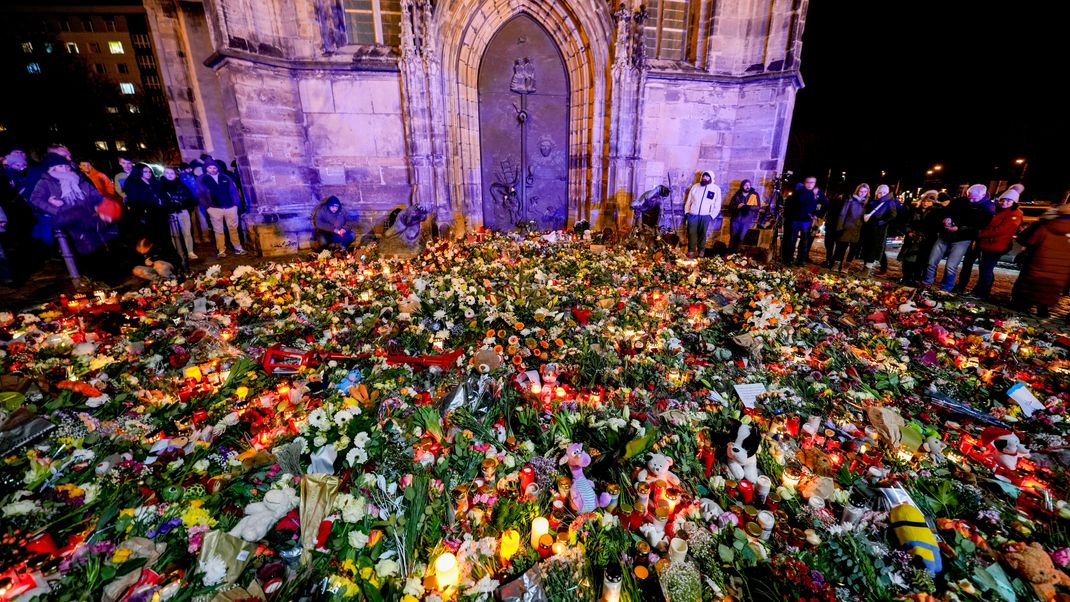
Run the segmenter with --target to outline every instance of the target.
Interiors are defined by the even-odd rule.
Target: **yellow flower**
[[[119,548],[115,550],[115,551],[110,561],[114,564],[121,564],[127,561],[132,554],[132,550],[127,548]]]
[[[198,506],[192,506],[186,509],[181,516],[182,523],[187,529],[196,525],[205,525],[211,527],[217,525],[217,520],[212,517],[210,512]]]
[[[342,564],[340,568],[349,574],[353,575],[357,574],[358,570],[355,564],[352,560],[347,558]]]
[[[370,567],[363,567],[359,573],[361,578],[368,580],[374,576],[374,570]]]
[[[128,508],[121,510],[119,514],[119,518],[125,518],[123,517],[134,518],[135,509],[133,508]]]
[[[418,599],[411,595],[405,595],[401,600],[401,602],[418,602]]]

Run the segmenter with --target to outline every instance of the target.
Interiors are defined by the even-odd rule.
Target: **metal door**
[[[479,74],[480,137],[484,226],[497,230],[508,230],[521,226],[529,226],[539,230],[559,229],[565,227],[567,211],[569,85],[564,62],[559,49],[545,29],[529,16],[521,14],[507,22],[495,33],[482,58]]]

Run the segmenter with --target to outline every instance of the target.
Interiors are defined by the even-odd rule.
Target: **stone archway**
[[[509,21],[496,32],[485,50],[479,69],[479,113],[482,190],[481,201],[484,227],[499,230],[508,230],[518,226],[533,227],[538,230],[555,230],[565,227],[568,210],[568,163],[567,158],[569,95],[568,76],[560,51],[545,29],[531,17],[522,13]]]
[[[441,75],[445,101],[443,118],[446,124],[446,157],[450,194],[454,207],[466,216],[469,227],[484,226],[481,201],[484,187],[481,164],[478,88],[479,64],[493,35],[508,21],[522,13],[537,21],[549,35],[564,59],[569,85],[568,144],[568,223],[590,217],[592,206],[600,202],[604,194],[603,174],[604,134],[610,51],[609,45],[613,37],[613,25],[607,4],[598,2],[574,2],[566,0],[443,0],[435,8],[435,28],[438,34]]]

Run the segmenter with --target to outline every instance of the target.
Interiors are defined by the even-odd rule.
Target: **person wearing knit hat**
[[[1018,207],[1017,200],[1021,191],[1013,188],[1002,194],[997,202],[997,209],[991,222],[980,231],[976,245],[980,253],[980,264],[978,280],[971,294],[982,299],[988,299],[994,279],[994,269],[999,260],[1011,247],[1015,236],[1024,220],[1024,214]],[[964,274],[961,278],[969,278]]]
[[[914,204],[908,207],[903,221],[904,227],[904,239],[898,257],[902,267],[902,284],[915,287],[921,280],[928,265],[928,260],[938,227],[943,207],[939,203],[939,193],[935,190],[928,190],[921,195]]]
[[[964,257],[957,284],[954,291],[961,294],[965,293],[969,285],[975,263],[982,257],[983,253],[979,240],[975,240]],[[1008,208],[1014,209],[1010,215],[1004,211],[1001,220],[1009,220],[1021,213],[1017,204],[1021,195],[1025,189],[1022,184],[1018,183],[1011,186],[999,196],[995,203],[994,216],[1000,213],[1001,209]],[[989,232],[990,239],[988,245],[992,253],[996,252],[995,247],[1002,246],[1006,243],[1007,248],[1004,252],[1009,249],[1014,235],[1024,219],[1024,213],[1014,225],[1014,232],[1009,232],[1010,240],[1003,240],[1008,235],[1005,229],[1010,227],[1005,221],[997,225],[997,229]],[[973,294],[982,298],[987,298],[992,282],[983,283],[981,279],[984,274],[982,266],[978,282],[974,289]],[[993,270],[996,263],[1003,252],[991,260]],[[1010,204],[1004,204],[1003,199],[1008,199]]]
[[[324,246],[337,246],[346,248],[354,242],[356,238],[355,232],[347,226],[348,216],[342,208],[342,203],[337,197],[332,195],[323,200],[316,208],[313,213],[312,219],[318,241]]]
[[[999,199],[1008,198],[1012,199],[1014,203],[1019,203],[1021,193],[1024,192],[1024,185],[1020,184],[1015,184],[1010,187],[1000,195]]]

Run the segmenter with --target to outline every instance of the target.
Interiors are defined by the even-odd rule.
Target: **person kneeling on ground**
[[[315,210],[313,214],[313,223],[318,241],[325,246],[340,246],[345,248],[352,244],[356,238],[355,232],[347,227],[347,215],[342,209],[341,201],[335,196],[330,196],[321,203]]]
[[[155,246],[148,238],[141,238],[136,245],[136,251],[143,257],[143,265],[135,266],[132,271],[134,275],[145,280],[152,281],[159,279],[170,279],[174,278],[174,266],[170,263],[161,259],[155,250]]]

